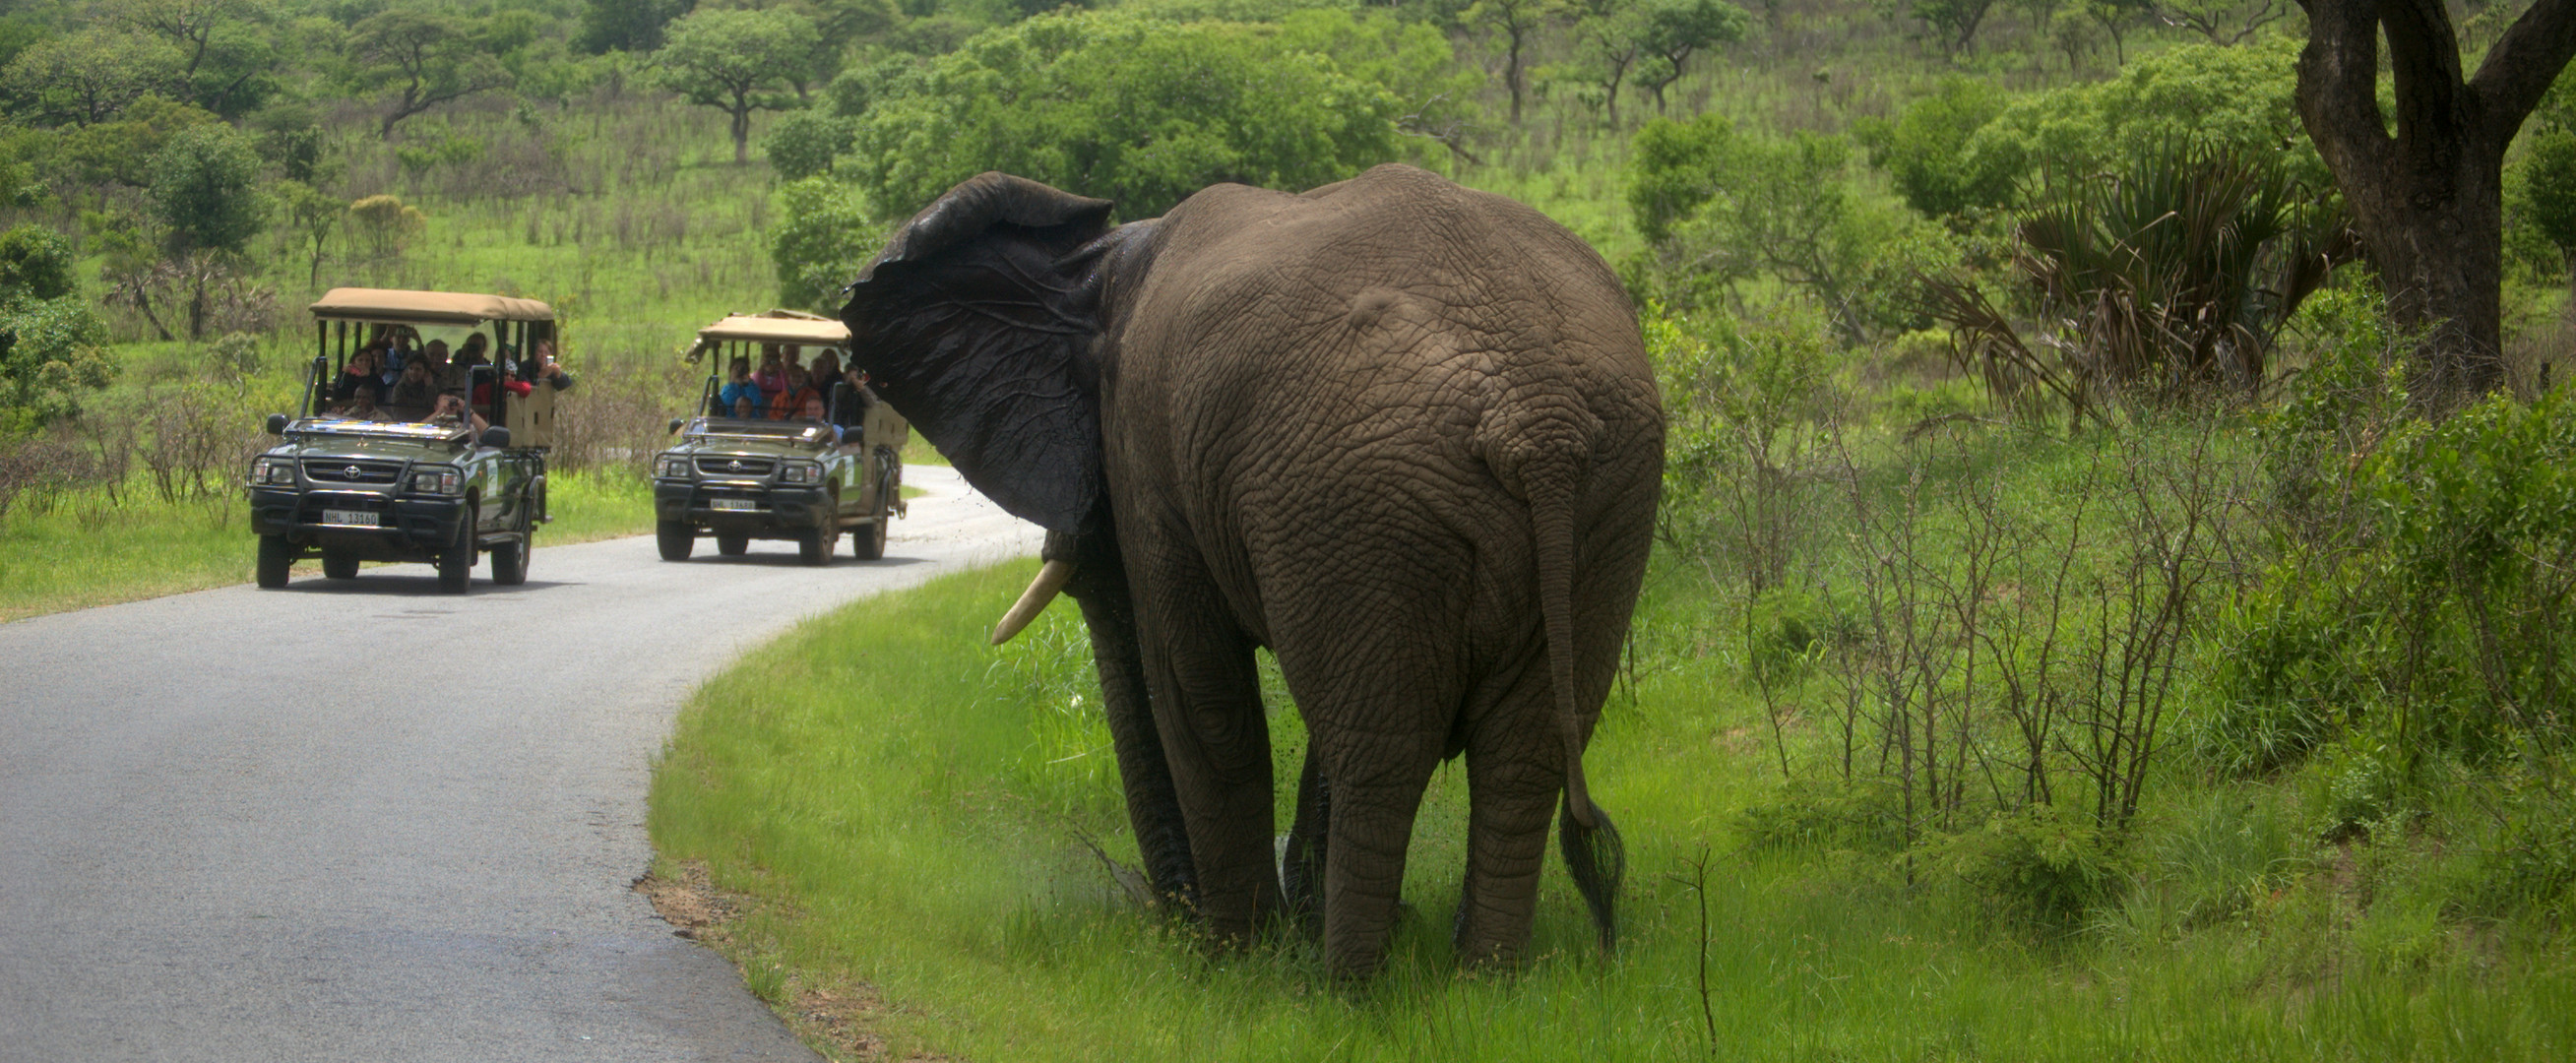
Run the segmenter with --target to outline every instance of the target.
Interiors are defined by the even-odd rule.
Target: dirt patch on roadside
[[[776,994],[759,994],[802,1041],[837,1063],[949,1063],[954,1057],[922,1053],[897,1054],[874,1028],[879,1018],[893,1010],[872,985],[857,981],[818,985],[791,973],[778,981]],[[633,881],[632,888],[645,895],[659,916],[674,927],[673,934],[714,948],[742,971],[747,963],[766,963],[758,949],[735,933],[731,927],[758,903],[754,897],[714,889],[704,863],[689,860],[678,865],[678,877],[668,878],[649,873]],[[758,985],[745,971],[746,985]]]

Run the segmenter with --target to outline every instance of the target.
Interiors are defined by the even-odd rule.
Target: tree
[[[984,170],[1001,169],[1084,195],[1114,199],[1125,217],[1154,217],[1208,183],[1231,182],[1298,190],[1343,179],[1400,155],[1396,118],[1402,105],[1383,85],[1346,75],[1333,60],[1284,42],[1267,27],[1219,23],[1180,24],[1116,12],[1055,12],[979,34],[958,51],[878,88],[860,124],[856,147],[837,168],[863,185],[879,217],[907,216],[955,184]]]
[[[1510,121],[1515,126],[1521,125],[1526,81],[1524,55],[1542,28],[1559,17],[1563,10],[1560,0],[1478,0],[1460,16],[1467,25],[1488,27],[1503,36],[1505,60],[1504,78],[1510,99]]]
[[[1682,124],[1659,118],[1646,124],[1637,137],[1628,198],[1639,231],[1651,245],[1656,267],[1671,276],[1724,289],[1763,274],[1812,294],[1847,340],[1856,345],[1911,316],[1899,300],[1914,259],[1951,258],[1938,232],[1896,206],[1862,199],[1848,180],[1849,145],[1840,138],[1803,132],[1783,139],[1743,133],[1722,116],[1709,114]]]
[[[249,24],[274,18],[273,0],[115,0],[106,9],[118,22],[167,39],[185,58],[177,79],[191,101],[218,113],[237,114],[250,108],[275,85],[269,79],[276,62],[273,49],[265,37],[251,30]]]
[[[116,368],[107,350],[107,330],[79,295],[72,276],[73,255],[69,242],[49,229],[24,224],[0,234],[0,440],[79,412],[78,393],[107,386]]]
[[[757,110],[790,110],[802,105],[802,99],[778,90],[810,75],[815,28],[811,20],[790,11],[775,8],[764,10],[697,10],[670,25],[665,46],[654,55],[661,84],[696,104],[715,108],[729,116],[736,164],[747,163],[750,117]]]
[[[508,75],[495,58],[477,47],[471,25],[450,17],[398,7],[368,17],[353,28],[352,37],[362,62],[356,78],[366,88],[391,88],[394,94],[380,125],[380,137],[388,140],[399,121],[468,96],[508,86]]]
[[[695,6],[695,0],[587,0],[581,12],[575,43],[580,50],[590,54],[599,54],[612,50],[646,53],[662,48],[664,29],[670,21],[690,12]]]
[[[2283,0],[2162,0],[2154,8],[2156,18],[2167,25],[2199,34],[2212,44],[2223,46],[2240,45],[2252,39],[2265,27],[2287,16],[2291,7]]]
[[[1886,170],[1899,194],[1920,213],[1936,218],[1956,216],[1972,208],[2003,206],[2012,199],[2014,174],[1993,165],[1973,166],[1966,154],[1971,139],[2006,108],[2006,93],[1987,82],[1957,77],[1944,79],[1933,93],[1907,106],[1897,119],[1863,138],[1874,163]]]
[[[1603,88],[1608,124],[1614,129],[1619,128],[1618,97],[1620,88],[1639,63],[1649,57],[1646,21],[1642,7],[1610,0],[1592,0],[1576,27],[1576,36],[1591,82]]]
[[[1945,52],[1956,53],[1969,50],[1984,18],[1993,8],[1995,0],[1909,0],[1905,10],[1938,35]]]
[[[2576,52],[2576,0],[2535,0],[2489,49],[2475,74],[2465,78],[2457,37],[2442,0],[2302,0],[2309,17],[2309,39],[2299,58],[2296,96],[2301,119],[2343,194],[2398,322],[2428,335],[2417,372],[2433,390],[2461,396],[2482,393],[2501,383],[2502,157],[2520,127]],[[2393,128],[2379,101],[2380,43],[2385,30],[2396,112]]]
[[[776,193],[772,215],[780,220],[768,235],[782,306],[837,313],[840,292],[883,246],[890,230],[870,217],[862,196],[852,187],[820,176],[786,183]]]
[[[205,249],[237,254],[260,229],[269,209],[268,196],[261,190],[262,161],[250,136],[220,123],[193,127],[179,133],[152,159],[149,193],[157,216],[168,228],[170,249],[180,252]]]
[[[0,89],[31,101],[41,120],[91,125],[109,119],[145,95],[171,85],[176,78],[183,58],[169,43],[145,36],[94,27],[76,34],[42,41],[20,52],[0,74]]]
[[[50,229],[30,223],[0,233],[0,294],[15,294],[38,300],[51,300],[71,294],[78,288],[73,276],[74,254],[68,241]]]
[[[278,193],[281,207],[289,222],[295,241],[299,247],[309,243],[310,251],[309,285],[318,285],[318,270],[325,259],[328,240],[341,224],[349,208],[349,203],[320,192],[302,181],[290,179],[280,183]]]
[[[1651,0],[1643,9],[1643,44],[1657,61],[1639,72],[1639,79],[1653,95],[1659,114],[1666,113],[1665,89],[1684,74],[1686,61],[1700,49],[1741,40],[1750,27],[1750,17],[1743,9],[1723,0]]]

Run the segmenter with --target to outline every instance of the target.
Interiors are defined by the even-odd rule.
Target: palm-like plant
[[[2065,401],[2077,417],[2094,416],[2114,394],[2144,394],[2168,399],[2215,388],[2249,393],[2267,381],[2271,351],[2282,325],[2334,266],[2358,252],[2338,203],[2288,180],[2272,162],[2222,148],[2172,145],[2138,155],[2123,173],[2070,178],[2049,174],[2019,225],[2013,262],[2030,331],[1992,302],[1970,279],[1928,278],[1925,309],[1955,328],[1960,356],[1997,394],[2025,401],[2043,395]]]

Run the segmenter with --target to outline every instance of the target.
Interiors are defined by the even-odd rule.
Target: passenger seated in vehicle
[[[344,419],[377,422],[390,422],[395,419],[377,407],[378,384],[371,379],[356,383],[349,398],[332,408],[331,414]]]
[[[341,373],[334,382],[330,393],[337,398],[344,400],[351,399],[360,383],[372,383],[381,388],[382,382],[378,349],[371,347],[364,347],[350,355]]]
[[[504,364],[519,379],[533,385],[543,382],[556,391],[567,390],[575,384],[574,377],[557,363],[550,340],[539,340],[530,355],[524,358],[505,359]]]
[[[463,396],[456,391],[441,392],[431,415],[424,421],[428,424],[453,427],[470,424],[474,434],[478,437],[488,428],[488,423],[481,415],[468,409]]]
[[[804,402],[801,409],[801,419],[821,423],[832,432],[835,445],[842,441],[842,429],[836,425],[832,425],[827,422],[827,412],[822,399],[818,396],[810,396]]]
[[[764,407],[772,405],[772,401],[786,390],[783,356],[776,344],[765,344],[759,366],[751,378],[765,394]]]
[[[784,420],[799,416],[809,398],[819,400],[821,395],[812,385],[803,367],[790,365],[786,369],[788,384],[786,389],[771,406],[771,419]]]
[[[533,385],[518,378],[512,366],[506,363],[501,368],[500,386],[510,394],[525,397],[534,390]],[[492,382],[488,379],[473,385],[473,405],[486,406],[492,402]]]
[[[406,408],[415,411],[424,411],[436,405],[439,389],[427,359],[415,357],[405,365],[390,394],[389,405]]]
[[[462,382],[454,380],[454,367],[449,364],[448,346],[444,340],[432,339],[425,344],[419,359],[427,366],[433,383],[443,390],[450,387],[463,387]]]
[[[728,367],[728,381],[719,392],[719,403],[723,409],[735,411],[735,416],[748,418],[760,416],[764,412],[766,395],[752,378],[748,357],[737,357],[732,359]],[[741,402],[745,400],[750,403],[747,413]]]
[[[755,398],[747,396],[739,396],[733,401],[732,412],[734,417],[738,419],[757,419],[759,416]]]

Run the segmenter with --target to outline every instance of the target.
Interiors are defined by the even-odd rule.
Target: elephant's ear
[[[903,226],[852,286],[842,316],[852,333],[852,362],[867,372],[880,395],[943,453],[975,488],[1013,514],[1055,531],[1081,532],[1105,511],[1096,375],[1089,363],[1089,345],[1099,330],[1097,292],[1074,253],[1107,231],[1111,204],[1008,175],[988,172],[958,185]]]

